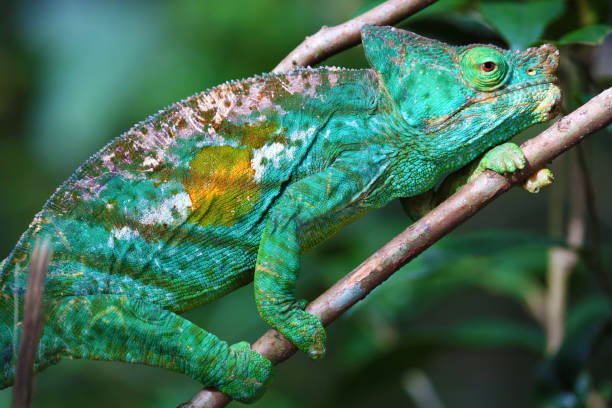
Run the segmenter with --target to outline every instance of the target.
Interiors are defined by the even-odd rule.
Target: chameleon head
[[[366,56],[379,75],[380,79],[392,102],[394,114],[409,133],[444,135],[447,142],[468,143],[485,135],[496,135],[489,139],[496,143],[506,140],[530,125],[548,120],[555,115],[561,100],[561,94],[555,74],[559,59],[559,52],[554,46],[546,44],[538,48],[530,48],[522,52],[503,50],[491,45],[473,45],[457,47],[391,27],[366,26],[361,29]]]

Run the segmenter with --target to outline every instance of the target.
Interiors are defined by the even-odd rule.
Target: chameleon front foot
[[[526,164],[525,156],[519,146],[512,142],[508,142],[497,146],[488,151],[482,158],[474,172],[469,176],[468,182],[471,181],[488,169],[492,170],[498,173],[511,173],[524,168]]]
[[[509,142],[495,147],[487,152],[482,158],[468,179],[468,183],[488,169],[492,170],[498,173],[511,173],[525,168],[526,163],[526,159],[520,147],[513,143]],[[554,180],[554,175],[548,168],[542,168],[533,174],[522,183],[522,188],[531,193],[537,193],[542,188],[551,184]]]

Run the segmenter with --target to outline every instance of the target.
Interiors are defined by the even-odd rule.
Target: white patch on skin
[[[331,87],[334,87],[337,83],[339,79],[339,75],[337,74],[328,74],[328,80]]]
[[[113,228],[111,232],[112,236],[116,239],[121,240],[129,240],[138,238],[140,236],[138,232],[138,231],[132,229],[126,226],[125,226],[120,229],[116,228]]]
[[[117,227],[113,228],[107,240],[107,246],[114,249],[114,240],[130,240],[138,238],[140,236],[138,231],[132,229],[126,226],[125,226],[120,229],[116,228]]]
[[[174,225],[185,221],[188,214],[188,209],[192,207],[192,203],[189,196],[186,192],[181,192],[168,199],[164,199],[157,207],[142,211],[142,215],[140,218],[140,222],[147,225],[156,224],[169,224]],[[174,217],[176,213],[178,213],[178,217]]]
[[[258,149],[253,149],[252,153],[251,166],[255,171],[254,180],[256,183],[261,181],[267,167],[271,165],[276,168],[280,168],[280,161],[283,156],[283,150],[285,149],[285,145],[278,143],[273,143],[273,144],[264,146]],[[263,166],[261,162],[264,158],[268,161]]]
[[[295,146],[291,146],[286,149],[286,153],[285,154],[288,161],[293,161],[295,153],[297,149]]]
[[[314,73],[313,75],[309,75],[308,77],[308,81],[311,87],[312,91],[312,92],[316,92],[317,87],[322,85],[321,75],[318,73]]]
[[[148,134],[143,137],[139,137],[134,140],[134,145],[140,150],[145,153],[152,152],[156,150],[160,147],[166,147],[177,144],[173,139],[166,135],[166,131],[158,131],[150,130]],[[163,126],[165,129],[168,126]]]
[[[73,182],[73,189],[79,189],[81,194],[81,198],[86,201],[92,200],[99,196],[100,192],[101,192],[107,189],[107,185],[100,185],[96,177],[84,176],[80,179],[78,179]]]
[[[110,153],[105,155],[101,158],[104,164],[106,165],[115,157],[115,153],[114,152],[110,152]]]
[[[152,171],[155,166],[159,165],[159,161],[156,159],[152,157],[148,156],[143,160],[142,167],[148,169],[146,170]]]
[[[288,83],[288,91],[293,94],[296,93],[300,94],[304,93],[305,89],[304,82],[300,75],[296,75],[294,74],[292,75],[288,75],[287,74],[286,79]]]
[[[300,130],[292,132],[289,135],[289,139],[292,141],[299,141],[297,140],[305,141],[313,134],[317,127],[313,126],[306,130]]]

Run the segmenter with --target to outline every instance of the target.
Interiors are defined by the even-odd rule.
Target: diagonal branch
[[[324,325],[328,325],[388,278],[392,274],[496,198],[517,184],[590,134],[612,122],[612,89],[610,87],[570,114],[562,118],[536,137],[527,141],[521,146],[528,163],[527,167],[522,171],[507,177],[488,171],[479,176],[377,251],[360,265],[306,307],[306,310],[320,318]],[[274,330],[269,330],[251,347],[277,365],[295,353],[296,347]],[[214,408],[224,407],[230,401],[229,397],[212,389],[203,389],[182,407],[197,408],[207,407]]]
[[[329,57],[361,43],[360,30],[364,24],[381,25],[394,25],[438,0],[389,0],[376,7],[344,23],[331,27],[324,26],[315,34],[305,39],[302,43],[289,54],[274,68],[273,72],[285,72],[297,67],[313,65]]]

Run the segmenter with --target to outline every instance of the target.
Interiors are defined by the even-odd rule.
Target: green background
[[[560,352],[547,357],[543,350],[547,335],[527,304],[546,289],[547,252],[554,246],[563,245],[573,177],[577,174],[573,151],[553,164],[558,182],[535,196],[518,189],[506,194],[395,275],[329,328],[328,358],[314,363],[301,353],[279,366],[273,387],[255,407],[331,407],[400,406],[424,408],[461,407],[589,406],[612,397],[612,308],[592,269],[594,249],[601,248],[608,275],[611,268],[612,217],[611,132],[608,128],[592,136],[583,144],[599,215],[598,229],[589,225],[579,264],[569,279],[566,340]],[[77,0],[3,1],[0,12],[0,259],[8,254],[33,217],[53,191],[84,160],[116,135],[163,107],[222,82],[270,71],[290,50],[323,25],[336,25],[380,2],[359,0],[89,1]],[[521,48],[545,40],[563,42],[560,75],[565,93],[565,113],[612,84],[612,37],[601,47],[573,43],[600,40],[607,29],[593,24],[612,24],[612,7],[608,1],[477,2],[468,0],[444,0],[398,26],[455,44],[480,42]],[[200,389],[198,384],[186,377],[160,369],[117,363],[65,360],[36,376],[33,407],[174,407]],[[324,245],[304,257],[298,295],[313,299],[410,223],[397,202],[350,225]],[[256,312],[250,284],[220,301],[188,313],[187,317],[230,342],[256,340],[267,328]],[[361,46],[329,59],[325,64],[352,67],[367,67]],[[11,389],[0,391],[0,406],[9,406]],[[546,128],[541,124],[517,138],[523,140]],[[602,233],[601,246],[592,236],[598,230]],[[564,37],[583,26],[588,30]]]

